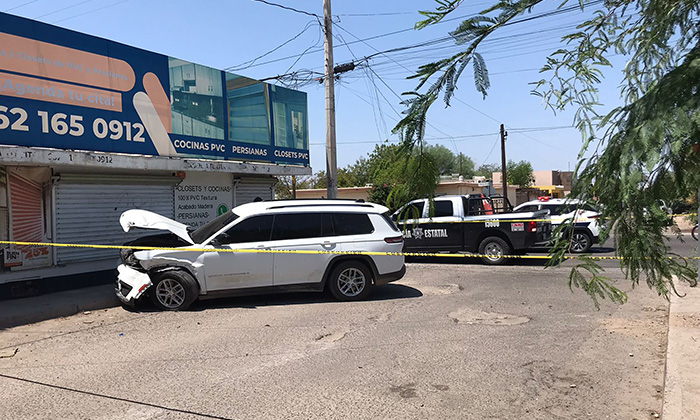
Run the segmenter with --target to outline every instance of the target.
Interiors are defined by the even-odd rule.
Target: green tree
[[[347,168],[339,168],[337,174],[337,184],[339,188],[349,187],[353,187],[358,185],[357,179],[353,173]],[[321,170],[314,176],[314,180],[312,183],[312,188],[327,188],[327,179],[325,171]]]
[[[468,178],[474,175],[474,162],[467,156],[460,152],[459,154],[455,155],[451,150],[444,146],[440,145],[431,145],[425,147],[424,152],[432,156],[436,168],[440,175],[450,175],[457,174]]]
[[[476,174],[475,165],[474,161],[469,157],[460,152],[456,157],[454,166],[453,173],[457,173],[465,178],[472,178]]]
[[[455,156],[453,152],[445,146],[439,145],[430,145],[425,147],[425,152],[431,155],[439,175],[448,175],[452,174],[455,166]]]
[[[440,175],[436,160],[442,160],[443,170],[450,172],[456,161],[455,157],[450,150],[442,146],[438,147],[427,146],[432,151],[424,153],[406,153],[402,145],[385,143],[376,145],[373,151],[366,157],[361,157],[353,164],[338,170],[338,187],[374,185],[370,195],[370,200],[389,207],[393,209],[416,197],[422,197],[433,193]],[[326,188],[327,183],[324,171],[319,171],[315,176],[314,188]],[[464,156],[464,167],[469,168],[470,159]]]
[[[487,178],[488,179],[492,179],[493,173],[494,172],[501,172],[501,166],[497,164],[486,164],[482,165],[476,170],[475,175],[479,176],[483,176]]]
[[[697,0],[612,0],[608,1],[580,0],[574,4],[565,0],[558,9],[593,9],[592,17],[563,38],[565,46],[551,53],[542,67],[543,78],[534,83],[534,94],[542,97],[546,106],[555,112],[572,107],[575,111],[574,123],[581,132],[583,140],[572,195],[586,202],[595,199],[602,205],[602,214],[614,233],[622,270],[635,286],[642,280],[666,299],[675,288],[674,278],[697,285],[697,269],[691,261],[668,258],[670,248],[663,232],[667,218],[660,200],[674,201],[682,197],[686,185],[696,192],[700,184],[700,154],[697,140],[700,136],[698,81],[700,77],[700,32],[697,28],[700,4]],[[490,84],[485,61],[478,52],[482,43],[504,27],[516,24],[525,13],[536,13],[542,0],[504,0],[495,2],[478,14],[462,21],[450,34],[463,49],[456,54],[421,66],[413,77],[419,81],[416,90],[407,93],[407,113],[394,130],[401,132],[406,149],[421,149],[428,110],[441,95],[448,107],[464,70],[471,62],[476,90],[485,98]],[[603,275],[603,271],[593,260],[584,258],[570,273],[570,288],[578,287],[587,292],[598,306],[598,299],[606,298],[622,303],[628,298]],[[606,70],[613,66],[607,57],[622,53],[626,59],[620,91],[623,106],[605,110],[598,100],[599,86]],[[436,10],[420,12],[426,18],[415,25],[418,30],[441,21],[461,5],[464,0],[437,0]],[[553,250],[554,263],[561,262],[568,247],[566,240],[559,240]],[[673,172],[675,182],[668,186],[663,181],[667,172]],[[584,158],[585,151],[590,151],[590,157]]]
[[[509,159],[507,166],[507,180],[508,184],[523,187],[528,187],[534,184],[535,180],[532,165],[528,162],[523,160],[517,163]]]
[[[278,180],[274,187],[275,189],[275,197],[278,199],[291,199],[293,195],[292,192],[293,187],[292,184],[292,176],[282,176],[277,178]],[[313,188],[313,184],[314,180],[311,176],[296,176],[296,190],[303,189]]]

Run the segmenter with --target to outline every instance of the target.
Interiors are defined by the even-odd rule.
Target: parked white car
[[[574,231],[571,236],[571,243],[570,250],[574,253],[584,253],[589,251],[593,244],[599,243],[600,227],[598,220],[599,212],[591,206],[576,200],[562,199],[558,199],[546,197],[540,197],[539,199],[520,204],[513,209],[514,212],[532,212],[540,210],[548,210],[550,214],[550,218],[553,232],[562,222],[570,219],[574,219]],[[540,243],[536,245],[546,245],[546,243]]]
[[[122,249],[122,263],[118,268],[117,295],[122,302],[130,305],[146,293],[160,310],[185,310],[194,300],[224,296],[292,291],[329,291],[338,300],[359,300],[365,298],[373,287],[400,279],[405,273],[404,255],[371,255],[353,254],[358,252],[401,253],[403,245],[403,237],[389,216],[387,208],[376,204],[342,200],[288,200],[248,203],[237,207],[195,230],[183,224],[145,210],[130,210],[123,213],[119,221],[125,232],[135,228],[165,230],[170,232],[140,238],[126,245],[136,247],[183,248],[176,250],[150,250]]]

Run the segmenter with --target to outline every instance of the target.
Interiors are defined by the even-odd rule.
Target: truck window
[[[424,201],[419,201],[417,202],[409,203],[407,206],[398,212],[398,221],[400,222],[404,220],[411,219],[415,219],[423,217]]]
[[[483,204],[481,198],[472,198],[468,199],[463,197],[463,203],[466,215],[469,216],[481,215],[485,214]]]
[[[454,215],[453,204],[451,200],[439,200],[441,201],[436,200],[434,203],[435,217],[448,217]]]

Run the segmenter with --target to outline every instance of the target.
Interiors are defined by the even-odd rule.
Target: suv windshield
[[[212,235],[226,226],[239,217],[239,216],[230,211],[221,215],[204,225],[189,233],[193,241],[197,244],[201,243]]]

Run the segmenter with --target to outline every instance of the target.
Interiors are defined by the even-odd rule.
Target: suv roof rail
[[[292,203],[283,205],[272,206],[267,208],[268,210],[277,209],[287,208],[302,207],[326,207],[330,206],[349,207],[353,207],[374,208],[374,205],[369,203],[351,201],[346,203],[318,204],[296,204]]]

